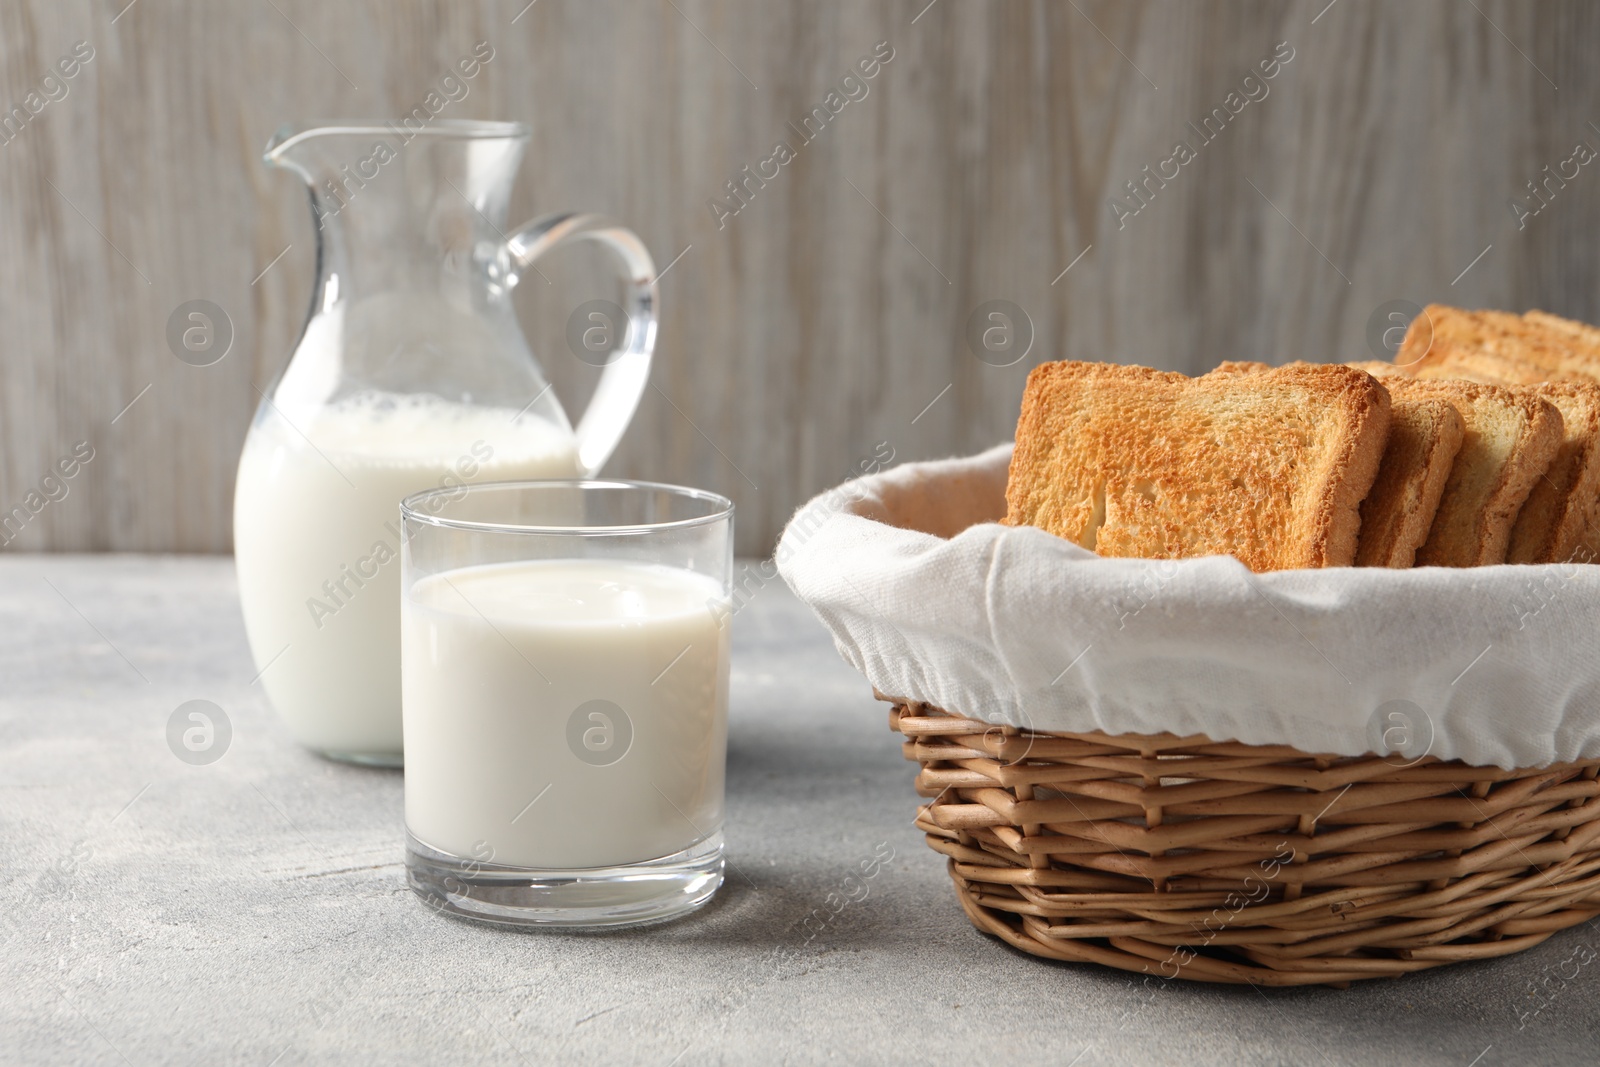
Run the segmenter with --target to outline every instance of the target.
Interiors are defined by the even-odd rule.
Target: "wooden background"
[[[163,0],[9,0],[0,7],[0,107],[20,103],[54,61],[85,39],[96,57],[0,154],[0,507],[9,510],[77,440],[92,442],[96,458],[9,546],[14,549],[228,552],[234,467],[257,394],[288,356],[309,300],[312,242],[304,195],[292,177],[260,165],[261,147],[283,119],[408,111],[480,39],[497,53],[450,116],[527,119],[536,131],[513,204],[515,219],[564,207],[604,211],[635,227],[668,272],[655,383],[609,473],[713,486],[737,499],[741,551],[766,552],[792,509],[887,442],[898,461],[977,450],[1009,436],[1027,369],[1044,358],[1113,359],[1197,372],[1224,358],[1365,358],[1369,317],[1387,300],[1529,307],[1600,320],[1600,163],[1587,166],[1520,230],[1507,202],[1584,140],[1600,148],[1600,5],[1493,0],[1125,3],[1102,0],[764,0],[478,0],[450,4]],[[895,53],[869,90],[721,230],[706,203],[743,164],[754,164],[880,40]],[[1241,83],[1279,41],[1295,51],[1269,89],[1120,230],[1108,201]],[[528,333],[574,415],[593,376],[562,344],[565,316],[593,282],[578,262],[517,298]],[[222,305],[237,331],[232,352],[210,368],[178,362],[164,339],[170,312],[192,298]],[[1006,368],[980,362],[964,338],[975,307],[1010,300],[1030,317],[1036,338],[1026,358]]]

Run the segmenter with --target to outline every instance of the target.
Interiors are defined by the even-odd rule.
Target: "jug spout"
[[[285,125],[272,137],[263,155],[266,164],[296,173],[306,184],[316,233],[318,276],[312,313],[332,311],[340,303],[403,292],[451,295],[462,308],[478,304],[485,286],[499,273],[510,193],[531,130],[523,123],[444,120],[422,121],[414,117],[390,122],[335,121]]]
[[[459,199],[461,210],[476,209],[493,226],[503,226],[512,182],[531,131],[524,123],[436,119],[426,122],[411,116],[390,122],[332,121],[283,125],[270,140],[263,155],[264,163],[296,173],[308,185],[313,213],[318,229],[364,200],[374,206],[363,214],[390,214],[387,203],[397,207],[385,224],[413,214],[417,197],[436,198],[445,206]]]

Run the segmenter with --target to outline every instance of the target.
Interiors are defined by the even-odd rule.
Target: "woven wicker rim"
[[[879,694],[893,705],[889,726],[905,736],[905,756],[921,764],[916,789],[931,800],[916,820],[931,848],[947,856],[962,908],[976,927],[1038,957],[1095,963],[1163,978],[1266,985],[1337,985],[1520,951],[1600,914],[1600,759],[1509,771],[1429,758],[1399,764],[1398,757],[1315,755],[1288,747],[1216,742],[1202,736],[1046,733],[999,726]]]

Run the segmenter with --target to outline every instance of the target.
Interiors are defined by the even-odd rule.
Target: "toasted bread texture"
[[[1455,379],[1422,379],[1393,376],[1383,382],[1397,401],[1443,400],[1455,407],[1463,422],[1463,439],[1445,486],[1428,536],[1415,555],[1416,566],[1474,566],[1506,562],[1514,524],[1535,483],[1546,473],[1562,442],[1562,417],[1556,406],[1532,389],[1507,387]]]
[[[1029,375],[1007,485],[1008,524],[1037,526],[1106,556],[1168,558],[1231,554],[1256,571],[1353,564],[1360,521],[1359,508],[1376,475],[1389,431],[1389,396],[1370,375],[1339,366],[1293,366],[1248,373],[1217,373],[1194,379],[1148,368],[1075,362],[1042,363]]]
[[[1576,376],[1600,378],[1600,329],[1537,310],[1520,316],[1502,311],[1469,310],[1434,304],[1429,306],[1411,322],[1394,364],[1419,377],[1439,377],[1454,371],[1477,370],[1485,378],[1500,377],[1519,382],[1534,382]],[[1495,369],[1496,361],[1503,361],[1499,370]]]
[[[1588,324],[1567,319],[1540,310],[1532,310],[1521,316],[1526,324],[1541,331],[1545,341],[1559,341],[1566,349],[1563,365],[1569,371],[1600,378],[1600,329]]]
[[[1521,324],[1520,317],[1503,312],[1475,311],[1436,304],[1426,306],[1409,324],[1405,337],[1393,360],[1396,365],[1419,377],[1445,377],[1430,370],[1466,353],[1484,353],[1509,357],[1515,335]],[[1541,352],[1541,365],[1546,375],[1559,369],[1559,353]]]
[[[1453,405],[1442,399],[1395,398],[1393,393],[1391,429],[1377,479],[1361,507],[1361,526],[1356,559],[1357,566],[1410,568],[1418,551],[1428,538],[1456,458],[1462,446],[1465,430],[1463,419]]]
[[[1524,313],[1523,318],[1528,324],[1541,330],[1545,339],[1565,346],[1564,368],[1571,376],[1600,380],[1600,328],[1537,310]],[[1591,502],[1587,528],[1578,545],[1565,557],[1558,557],[1558,561],[1600,562],[1600,493]]]
[[[1416,554],[1428,537],[1465,434],[1465,423],[1456,408],[1446,400],[1406,397],[1403,388],[1391,391],[1392,407],[1391,433],[1377,480],[1362,507],[1362,522],[1356,565],[1407,568],[1414,565]],[[1385,380],[1406,374],[1400,366],[1379,361],[1361,361],[1345,364]]]
[[[1501,312],[1472,312],[1435,305],[1429,308],[1432,342],[1426,354],[1408,369],[1426,378],[1456,377],[1491,384],[1528,385],[1558,408],[1563,418],[1563,440],[1547,472],[1536,481],[1514,524],[1507,557],[1511,563],[1543,563],[1567,561],[1577,553],[1600,499],[1600,395],[1593,373],[1600,373],[1600,330],[1535,310],[1520,317]]]
[[[1452,342],[1436,341],[1427,360],[1401,370],[1419,378],[1442,379],[1458,379],[1496,385],[1522,385],[1535,384],[1570,376],[1567,372],[1548,368],[1516,357]]]
[[[1210,376],[1218,376],[1232,374],[1251,374],[1272,370],[1273,366],[1264,362],[1254,361],[1238,361],[1230,360],[1222,362],[1207,375]]]
[[[1448,401],[1427,399],[1409,400],[1392,397],[1390,432],[1376,479],[1360,508],[1361,517],[1355,565],[1406,568],[1412,567],[1416,552],[1426,540],[1464,434],[1464,424],[1458,412]],[[1381,379],[1405,373],[1393,364],[1375,361],[1345,363]],[[1254,373],[1271,369],[1264,363],[1232,361],[1222,363],[1213,374]]]
[[[1507,563],[1542,563],[1563,562],[1571,559],[1584,537],[1600,493],[1600,383],[1572,381],[1544,383],[1532,388],[1560,411],[1563,425],[1562,442],[1546,473],[1534,484],[1513,528]]]
[[[1566,562],[1577,562],[1595,564],[1600,564],[1600,507],[1591,516],[1589,522],[1577,548],[1572,552]]]
[[[1405,370],[1391,363],[1373,360],[1369,361],[1355,361],[1347,362],[1343,365],[1361,370],[1380,378],[1398,374],[1406,374]]]

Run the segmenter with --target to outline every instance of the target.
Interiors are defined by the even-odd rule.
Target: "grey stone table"
[[[839,661],[822,629],[780,584],[767,585],[735,619],[728,789],[729,881],[708,908],[672,925],[600,936],[507,932],[434,915],[402,883],[402,775],[329,763],[296,747],[265,703],[246,650],[230,559],[8,556],[0,560],[0,1026],[0,1061],[61,1064],[238,1063],[608,1063],[653,1065],[718,1063],[1187,1064],[1499,1064],[1600,1062],[1600,928],[1577,927],[1520,956],[1336,990],[1262,990],[1169,983],[1140,986],[1124,973],[1034,960],[975,932],[960,913],[942,863],[914,830],[913,772],[865,683]],[[166,723],[178,704],[204,698],[224,708],[234,731],[225,756],[208,766],[186,765],[167,747]],[[889,857],[864,884],[845,878],[872,857]]]

